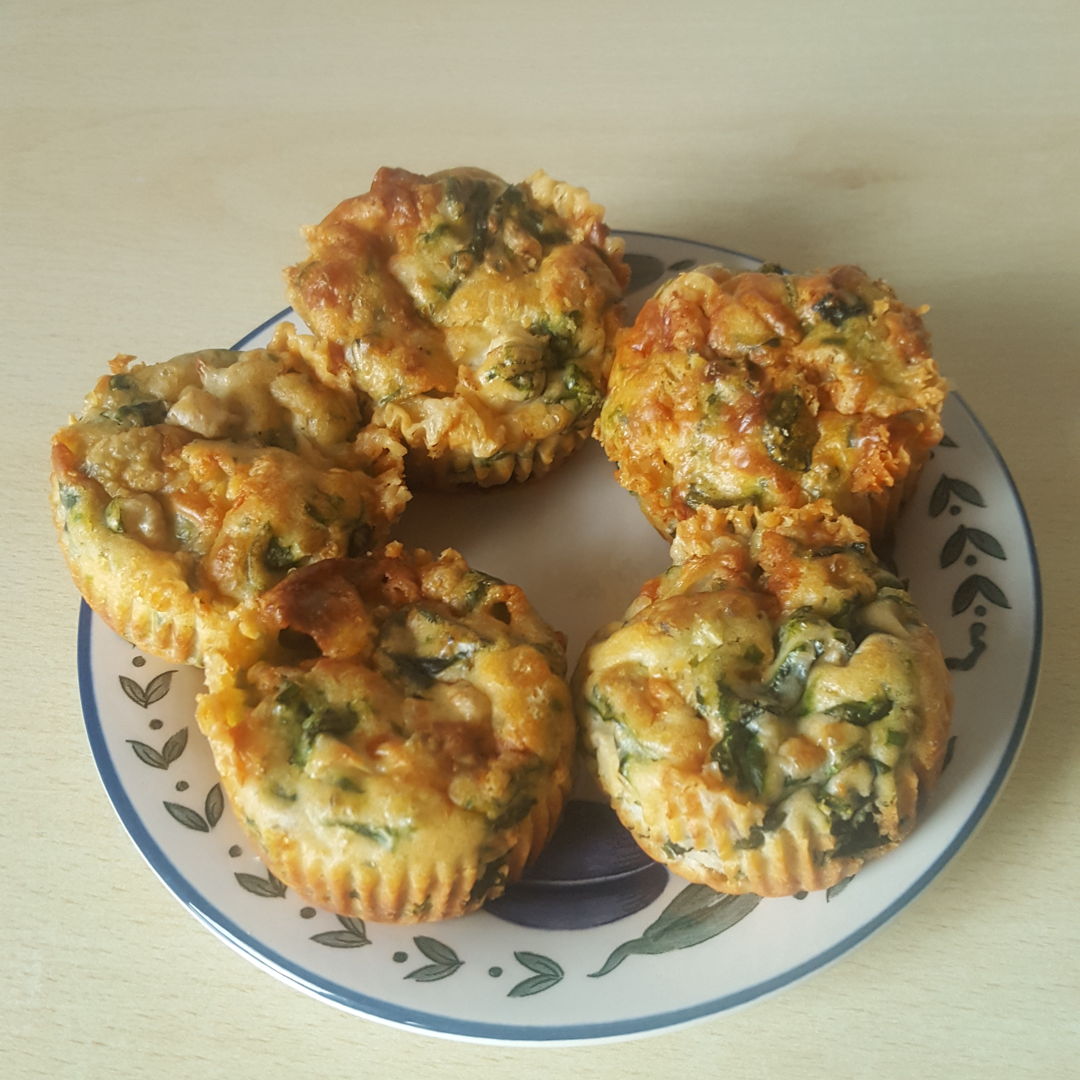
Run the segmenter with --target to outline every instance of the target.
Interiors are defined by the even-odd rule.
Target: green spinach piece
[[[850,318],[868,314],[868,308],[865,302],[859,297],[846,298],[834,293],[830,293],[814,304],[811,309],[823,320],[830,323],[835,327],[839,327]]]
[[[830,858],[847,858],[860,856],[889,842],[886,837],[881,836],[871,812],[870,804],[868,803],[849,817],[833,814],[831,818],[831,831],[837,843],[833,850],[828,854]]]
[[[389,658],[401,674],[409,681],[426,690],[434,685],[439,674],[458,661],[466,658],[466,653],[457,653],[448,657],[434,656],[419,656],[402,653],[387,653]]]
[[[755,703],[744,703],[737,718],[728,720],[722,738],[712,746],[710,755],[721,771],[738,789],[760,795],[764,791],[766,768],[766,756],[756,733],[748,726],[748,722],[763,710]]]
[[[693,483],[688,486],[683,494],[683,500],[688,507],[695,510],[703,506],[722,508],[728,504],[728,500],[717,494],[711,494],[702,487],[700,483]]]
[[[505,856],[500,856],[486,864],[483,871],[477,878],[470,891],[470,903],[474,903],[490,896],[493,891],[505,885],[507,877],[507,861]]]
[[[158,425],[165,422],[168,411],[167,403],[159,399],[152,399],[123,405],[110,412],[105,412],[101,415],[122,427],[132,428]]]
[[[752,826],[747,837],[736,840],[733,846],[738,850],[754,850],[761,847],[764,843],[765,837],[764,830],[759,826]]]
[[[273,718],[285,726],[293,746],[289,762],[302,768],[306,763],[316,738],[323,733],[337,737],[350,733],[360,720],[352,705],[340,705],[329,703],[321,692],[303,688],[295,682],[287,681],[276,697],[272,709]]]
[[[560,396],[559,401],[565,403],[572,400],[576,403],[578,416],[590,416],[600,407],[603,398],[596,385],[587,373],[575,363],[568,363],[563,374],[564,394]]]
[[[299,565],[303,558],[302,554],[298,556],[293,548],[284,544],[277,536],[272,534],[263,553],[263,559],[268,569],[275,571],[287,570]]]
[[[385,825],[374,825],[362,822],[356,822],[341,820],[330,820],[325,824],[346,829],[375,842],[391,851],[403,834],[403,830]]]
[[[866,701],[853,701],[840,703],[825,710],[827,715],[832,716],[849,723],[863,727],[880,720],[887,716],[892,710],[894,702],[883,695]]]
[[[763,440],[767,454],[775,463],[793,471],[805,472],[810,468],[814,446],[817,440],[816,422],[802,398],[795,390],[787,389],[774,395],[768,405],[763,433]]]

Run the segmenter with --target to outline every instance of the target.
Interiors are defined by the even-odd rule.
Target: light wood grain
[[[6,577],[0,633],[7,769],[0,790],[0,841],[7,870],[0,930],[0,1074],[13,1077],[499,1076],[654,1077],[1065,1077],[1080,1054],[1078,962],[1080,679],[1076,669],[1078,368],[1080,97],[1078,8],[1070,2],[732,4],[546,3],[116,2],[8,0],[0,36],[4,379],[1,423]],[[521,1049],[457,1044],[397,1031],[341,1013],[263,975],[183,913],[128,842],[97,780],[83,734],[74,669],[76,599],[56,550],[45,502],[46,441],[118,350],[157,360],[199,345],[226,345],[284,305],[279,269],[300,255],[299,227],[366,185],[382,163],[427,170],[468,162],[516,179],[539,167],[588,187],[619,226],[713,241],[800,268],[851,260],[890,280],[908,302],[928,304],[940,364],[986,425],[1009,462],[1032,519],[1047,587],[1044,674],[1029,735],[1009,784],[978,834],[927,891],[870,941],[807,981],[738,1013],[637,1042],[573,1049]]]

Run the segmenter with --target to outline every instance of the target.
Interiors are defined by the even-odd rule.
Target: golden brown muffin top
[[[381,539],[409,496],[402,483],[402,448],[386,431],[366,425],[356,396],[321,383],[308,357],[318,348],[284,323],[267,348],[247,351],[205,350],[147,366],[121,356],[87,398],[82,416],[53,438],[53,467],[56,514],[63,544],[78,578],[112,579],[108,589],[176,584],[175,602],[217,604],[224,611],[239,603],[249,604],[293,568],[321,558],[362,553]]]
[[[343,201],[318,225],[306,230],[311,257],[286,272],[291,303],[318,335],[337,346],[336,372],[372,396],[378,409],[401,412],[400,426],[422,421],[427,445],[433,454],[458,445],[476,446],[477,457],[571,428],[586,430],[599,405],[618,319],[617,305],[629,272],[622,258],[622,242],[608,234],[601,211],[584,192],[539,173],[516,185],[478,169],[451,169],[431,176],[380,168],[368,193]]]
[[[625,822],[639,833],[649,853],[725,891],[779,893],[826,886],[855,871],[863,859],[894,846],[913,825],[917,790],[935,780],[945,750],[950,700],[946,671],[936,642],[899,581],[873,558],[865,531],[820,504],[786,511],[706,510],[680,525],[670,570],[647,584],[622,621],[603,629],[584,654],[579,675],[581,716],[600,755],[601,775]],[[681,800],[701,806],[709,850],[690,821],[680,824],[669,808]],[[801,868],[788,856],[793,842],[809,866]]]
[[[690,270],[662,287],[643,307],[633,327],[619,334],[610,388],[596,431],[609,456],[619,464],[621,482],[638,495],[655,525],[668,534],[700,505],[796,506],[827,497],[844,513],[853,494],[884,491],[900,481],[912,462],[942,437],[939,416],[945,393],[919,313],[899,302],[888,286],[850,265],[807,276],[764,272],[732,273],[717,265]]]
[[[294,572],[262,598],[262,616],[272,632],[256,663],[239,665],[229,655],[211,655],[207,668],[209,691],[198,712],[234,802],[271,855],[279,842],[308,847],[316,860],[329,851],[348,852],[353,859],[433,860],[476,867],[499,859],[515,844],[515,829],[550,792],[565,793],[574,730],[562,638],[537,616],[520,589],[470,569],[455,551],[437,557],[393,543],[365,560],[329,560]]]

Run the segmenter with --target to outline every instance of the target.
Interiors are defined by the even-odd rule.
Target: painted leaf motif
[[[167,740],[162,749],[161,756],[166,764],[170,764],[178,759],[183,753],[188,741],[188,729],[185,727],[176,732]]]
[[[948,741],[941,769],[942,774],[951,762],[954,754],[957,736],[953,734]]]
[[[761,900],[754,894],[736,895],[718,894],[704,885],[692,884],[683,889],[668,905],[653,924],[648,926],[641,937],[624,943],[616,948],[598,971],[590,973],[590,977],[599,977],[612,971],[630,955],[655,955],[700,944],[729,929],[748,915]]]
[[[426,965],[407,974],[404,978],[420,982],[430,982],[442,980],[454,974],[461,965],[457,964],[448,966],[435,964]]]
[[[955,448],[959,446],[948,434],[944,434],[939,445],[943,447],[951,448]]]
[[[971,649],[965,657],[946,657],[945,662],[947,667],[951,670],[971,670],[987,647],[983,637],[987,628],[985,623],[976,621],[969,627],[969,638]]]
[[[433,938],[422,936],[418,936],[413,939],[420,952],[433,962],[407,974],[405,978],[420,982],[438,981],[452,975],[464,964],[452,948]]]
[[[521,997],[531,996],[549,989],[561,981],[562,976],[534,975],[515,985],[509,992],[507,996],[516,998]]]
[[[419,936],[414,938],[414,942],[423,955],[433,962],[446,965],[461,963],[459,957],[451,947],[431,937]]]
[[[981,493],[971,484],[962,480],[942,475],[939,479],[932,493],[929,506],[930,516],[935,517],[941,514],[946,508],[952,495],[970,504],[982,507],[986,505]]]
[[[119,679],[122,688],[127,696],[134,702],[142,707],[147,708],[165,696],[169,691],[172,677],[175,672],[170,670],[160,674],[152,679],[144,689],[139,683],[127,676],[121,675]]]
[[[359,937],[350,931],[342,930],[324,932],[311,936],[310,940],[322,945],[333,948],[356,948],[371,944],[366,938]]]
[[[703,885],[692,885],[679,892],[663,911],[658,919],[646,930],[646,934],[655,929],[662,927],[686,916],[692,916],[708,910],[710,903],[714,901],[721,895]]]
[[[961,526],[947,539],[940,553],[939,566],[944,569],[951,565],[959,558],[963,551],[966,542],[968,530]]]
[[[563,978],[564,972],[558,963],[550,958],[540,954],[526,951],[516,951],[514,955],[518,962],[528,969],[538,974]]]
[[[558,963],[549,957],[529,951],[516,951],[514,955],[518,962],[536,974],[515,985],[508,993],[507,997],[526,997],[542,992],[558,984],[564,977],[564,971]]]
[[[268,870],[266,879],[247,873],[235,873],[234,875],[239,884],[247,891],[261,897],[272,898],[284,897],[287,891],[286,886]]]
[[[149,745],[137,740],[127,740],[137,757],[144,763],[155,768],[164,769],[168,768],[168,763],[160,752]]]
[[[668,270],[675,272],[682,272],[691,268],[696,264],[696,260],[692,258],[685,258],[670,264]]]
[[[220,819],[224,806],[224,798],[220,784],[214,784],[206,796],[204,810],[209,827],[213,828]]]
[[[209,832],[210,827],[198,812],[180,804],[166,801],[163,804],[170,815],[181,824],[190,829],[203,832]]]
[[[956,615],[965,611],[979,594],[983,596],[990,602],[1000,607],[1007,608],[1011,606],[1002,590],[994,582],[982,575],[971,575],[963,581],[957,589],[952,602],[952,614]]]
[[[942,475],[939,479],[932,493],[929,505],[929,512],[931,517],[937,517],[945,510],[948,504],[950,488],[948,477]]]
[[[127,676],[121,675],[119,681],[124,692],[131,700],[141,707],[146,708],[147,704],[145,693],[142,687],[139,683]]]
[[[952,615],[960,614],[968,608],[978,593],[978,575],[974,575],[967,578],[958,588],[952,599]]]
[[[344,928],[355,936],[362,939],[364,944],[369,944],[370,942],[366,934],[366,925],[362,919],[355,917],[342,916],[338,915],[337,919]]]
[[[310,940],[329,947],[338,948],[357,948],[370,944],[363,919],[340,916],[335,916],[344,929],[336,931],[331,931],[313,935]]]
[[[985,598],[999,607],[1007,608],[1011,607],[1003,591],[992,580],[980,576],[980,590]]]
[[[1007,558],[1005,552],[999,541],[992,535],[982,530],[969,527],[966,531],[967,537],[978,549],[991,556],[1003,560]]]
[[[146,688],[146,695],[147,705],[152,704],[162,699],[169,692],[171,681],[174,671],[170,670],[164,672],[153,678]]]
[[[826,890],[826,902],[830,902],[842,893],[854,879],[855,875],[850,875],[837,883]]]
[[[974,486],[967,482],[959,479],[954,478],[949,481],[950,491],[964,501],[977,506],[984,507],[986,504],[980,492]]]

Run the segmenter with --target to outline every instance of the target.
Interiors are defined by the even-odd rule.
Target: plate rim
[[[324,977],[287,958],[218,909],[184,875],[146,827],[127,794],[107,744],[96,697],[91,657],[95,616],[85,601],[80,601],[77,632],[77,676],[85,730],[97,771],[111,805],[131,841],[157,878],[196,919],[252,963],[290,986],[350,1013],[401,1029],[445,1038],[506,1045],[576,1045],[617,1041],[677,1029],[748,1005],[798,982],[826,967],[873,935],[909,904],[933,881],[973,835],[1004,788],[1028,728],[1039,681],[1043,640],[1043,602],[1041,574],[1033,531],[1015,480],[998,447],[965,399],[955,391],[950,394],[974,425],[1002,475],[1019,519],[1031,581],[1033,634],[1023,692],[1000,761],[980,797],[951,841],[913,882],[874,917],[826,949],[794,967],[734,992],[687,1006],[626,1019],[567,1024],[526,1025],[468,1020],[394,1004]],[[756,257],[712,244],[649,232],[617,229],[614,234],[646,237],[699,247],[755,261]],[[231,348],[239,349],[294,311],[287,306],[240,338]]]

